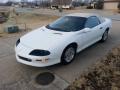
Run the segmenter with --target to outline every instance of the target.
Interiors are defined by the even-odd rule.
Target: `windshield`
[[[84,17],[78,17],[70,16],[66,16],[64,17],[63,17],[50,24],[46,26],[46,28],[58,31],[62,31],[66,32],[77,31],[83,29],[86,21],[86,18]]]

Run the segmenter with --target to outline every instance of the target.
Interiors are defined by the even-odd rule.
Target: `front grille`
[[[32,60],[21,56],[18,56],[19,58],[25,61],[32,62]]]

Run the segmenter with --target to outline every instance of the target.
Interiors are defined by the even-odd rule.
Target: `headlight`
[[[17,47],[20,42],[20,39],[18,39],[16,43],[16,45]]]
[[[37,56],[45,56],[50,55],[50,52],[45,50],[32,50],[34,51],[30,52],[30,55]]]

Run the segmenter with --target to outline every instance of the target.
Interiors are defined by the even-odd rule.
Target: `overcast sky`
[[[5,2],[9,0],[0,0],[0,2]],[[11,0],[11,1],[20,1],[20,0]],[[34,1],[34,0],[28,0],[28,1]],[[84,1],[84,0],[81,0]],[[78,1],[80,1],[78,0]],[[90,1],[88,0],[88,1]],[[77,1],[77,0],[76,0]]]
[[[7,2],[9,0],[0,0],[0,2]],[[13,1],[21,1],[19,0],[10,0]],[[33,0],[29,0],[27,1],[31,1]]]
[[[7,0],[0,0],[0,2],[5,2],[9,0]],[[14,1],[18,1],[20,0],[16,0]]]
[[[0,0],[0,2],[5,2],[9,0],[7,0]],[[20,0],[10,0],[13,1],[22,1]],[[30,1],[35,1],[33,0],[27,0]]]

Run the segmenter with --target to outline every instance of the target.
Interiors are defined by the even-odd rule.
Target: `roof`
[[[10,9],[8,8],[10,7],[0,6],[0,12],[9,12]]]
[[[82,17],[86,17],[87,18],[91,16],[100,16],[98,14],[90,13],[71,13],[73,14],[69,14],[65,16],[73,16]]]
[[[104,2],[120,2],[120,0],[104,0]]]

